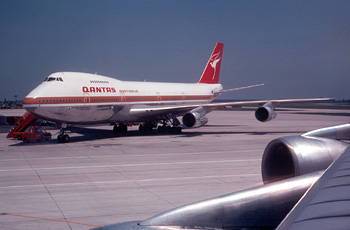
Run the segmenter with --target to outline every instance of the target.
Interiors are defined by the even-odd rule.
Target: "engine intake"
[[[268,183],[302,175],[313,172],[326,169],[339,155],[343,153],[348,146],[348,144],[346,143],[329,139],[316,137],[298,136],[290,136],[276,139],[270,142],[265,149],[262,160],[262,177],[265,184]]]
[[[258,121],[262,122],[266,122],[271,120],[275,118],[276,118],[277,115],[273,108],[271,103],[266,103],[266,104],[258,108],[255,112],[255,116]]]
[[[203,115],[202,115],[197,112],[189,112],[185,114],[182,119],[183,123],[186,127],[199,127],[208,123],[208,118]]]

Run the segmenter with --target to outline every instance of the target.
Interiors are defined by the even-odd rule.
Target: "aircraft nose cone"
[[[23,105],[28,105],[33,104],[33,98],[27,97],[25,97],[23,101]]]
[[[30,97],[26,96],[23,101],[23,106],[25,110],[33,114],[34,114],[37,106],[36,107],[37,102],[35,98]]]

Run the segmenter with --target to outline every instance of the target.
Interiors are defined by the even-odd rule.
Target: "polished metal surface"
[[[154,228],[163,228],[172,227],[196,229],[209,229],[213,228],[218,229],[244,229],[257,228],[272,229],[276,227],[282,220],[311,185],[318,179],[322,172],[314,173],[269,184],[214,198],[181,207],[165,212],[143,221],[139,222],[116,224],[95,229],[97,230],[112,230],[125,228],[130,230],[135,229],[145,230],[149,227]]]
[[[314,137],[322,137],[330,139],[339,140],[350,140],[350,124],[345,124],[341,125],[335,126],[324,128],[323,128],[311,131],[304,134],[303,135],[303,136]]]
[[[311,185],[318,179],[322,172],[313,173],[249,189],[185,206],[165,212],[147,220],[140,222],[139,225],[144,226],[180,226],[210,228],[223,228],[234,229],[238,228],[271,227],[276,227]]]
[[[267,183],[292,177],[298,176],[312,172],[326,169],[336,158],[344,152],[348,145],[346,143],[330,139],[304,136],[289,136],[278,138],[270,142],[265,149],[262,159],[262,175],[264,183]]]

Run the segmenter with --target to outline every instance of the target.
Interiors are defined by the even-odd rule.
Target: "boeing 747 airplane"
[[[158,128],[161,132],[168,129],[177,132],[181,131],[181,124],[177,117],[182,116],[182,124],[187,127],[198,127],[206,124],[208,120],[205,115],[213,110],[244,106],[245,105],[262,105],[255,111],[256,118],[260,121],[265,122],[275,118],[276,114],[274,109],[280,102],[314,101],[327,99],[302,99],[270,100],[216,103],[209,103],[225,92],[255,87],[263,84],[225,90],[219,82],[219,77],[223,51],[223,44],[218,42],[211,56],[198,83],[167,83],[122,81],[112,78],[94,74],[75,72],[61,72],[52,74],[26,96],[23,102],[24,108],[36,117],[56,123],[61,130],[57,138],[59,142],[69,142],[69,137],[65,132],[67,125],[76,124],[97,124],[106,123],[115,124],[114,131],[125,132],[129,123],[141,123],[139,131],[149,131],[161,124]]]

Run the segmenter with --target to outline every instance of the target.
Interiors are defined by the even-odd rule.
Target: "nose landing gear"
[[[60,143],[68,143],[70,139],[69,135],[65,134],[64,135],[65,131],[66,127],[67,129],[67,124],[63,123],[64,124],[60,124],[58,125],[60,129],[59,135],[57,137],[57,142]]]
[[[60,133],[57,137],[57,142],[60,143],[65,143],[69,142],[70,138],[69,135],[60,135]]]

